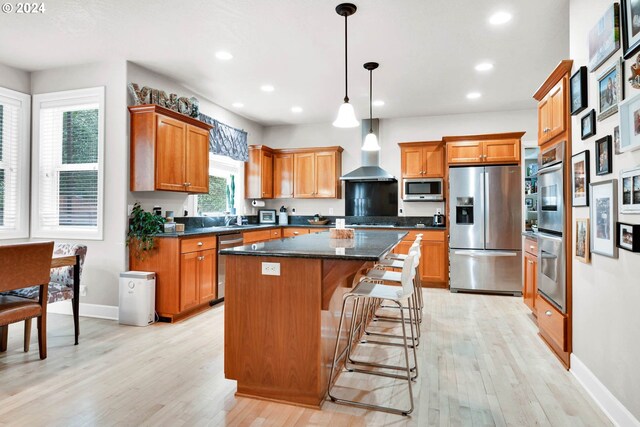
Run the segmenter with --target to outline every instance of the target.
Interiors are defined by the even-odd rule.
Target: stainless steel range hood
[[[346,181],[396,181],[396,177],[379,167],[379,151],[361,151],[361,164],[362,166],[340,177],[341,180]],[[363,142],[370,129],[370,120],[364,119],[362,122],[362,136],[361,141]],[[379,137],[379,119],[373,119],[372,126],[373,132]]]

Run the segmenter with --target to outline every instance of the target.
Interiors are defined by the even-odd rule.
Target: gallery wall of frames
[[[622,0],[610,4],[584,37],[588,47],[588,59],[582,63],[574,58],[574,72],[570,81],[570,105],[575,133],[573,138],[571,166],[574,228],[574,254],[576,259],[589,264],[593,258],[591,254],[613,258],[619,258],[619,250],[640,253],[640,1]]]

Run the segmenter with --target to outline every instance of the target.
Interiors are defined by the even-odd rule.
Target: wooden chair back
[[[8,291],[36,285],[48,285],[50,276],[51,264],[54,242],[44,242],[42,243],[31,243],[11,245],[0,245],[0,292]]]

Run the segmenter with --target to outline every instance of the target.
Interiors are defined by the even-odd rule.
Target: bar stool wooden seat
[[[404,310],[400,309],[400,322],[402,333],[402,346],[404,350],[404,365],[400,366],[371,362],[355,361],[351,358],[352,348],[358,337],[357,324],[356,320],[358,307],[364,307],[364,302],[375,302],[388,301],[394,303],[399,309],[405,304],[409,307],[408,313],[412,324],[414,286],[413,281],[415,273],[414,262],[416,255],[413,251],[406,259],[401,274],[401,287],[386,285],[365,277],[358,283],[352,291],[344,295],[335,348],[328,388],[328,397],[335,403],[355,406],[403,415],[409,415],[414,410],[412,383],[414,377],[411,371],[417,372],[417,355],[415,346],[409,345],[409,338],[413,343],[414,337],[413,328],[410,328],[410,337],[407,333]],[[406,380],[408,389],[410,403],[408,408],[399,408],[350,400],[336,396],[333,392],[334,382],[336,378],[336,366],[343,355],[345,359],[345,367],[348,371],[382,376]],[[349,331],[347,344],[343,351],[339,353],[340,338],[344,321],[347,304],[354,300],[354,310]],[[404,374],[398,375],[382,371],[376,368],[399,370]],[[414,368],[412,369],[409,359],[409,348],[413,349]],[[367,366],[374,369],[361,369],[356,366]]]

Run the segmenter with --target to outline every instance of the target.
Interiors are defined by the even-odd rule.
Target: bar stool
[[[398,366],[371,362],[355,361],[351,360],[352,346],[356,337],[355,325],[358,306],[365,300],[380,302],[384,300],[394,302],[400,309],[405,302],[409,307],[408,313],[412,324],[412,297],[414,293],[413,277],[415,273],[414,265],[415,253],[410,253],[407,257],[401,273],[401,287],[381,284],[374,280],[363,278],[352,291],[344,295],[341,315],[338,329],[333,361],[329,378],[328,393],[330,400],[336,403],[383,411],[403,415],[409,415],[414,409],[412,385],[412,370],[409,360],[409,347],[413,348],[414,368],[417,373],[417,357],[416,346],[409,346],[404,315],[404,310],[400,310],[405,366]],[[336,397],[332,392],[336,375],[335,370],[337,362],[346,352],[345,367],[349,372],[356,372],[406,380],[409,394],[410,404],[409,409],[404,409],[360,402]],[[345,350],[339,355],[339,346],[345,315],[345,311],[347,304],[350,300],[354,300],[354,311],[348,336],[348,340]],[[403,376],[380,371],[356,368],[348,365],[356,365],[404,371]],[[412,341],[414,339],[413,328],[410,328]]]

